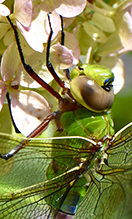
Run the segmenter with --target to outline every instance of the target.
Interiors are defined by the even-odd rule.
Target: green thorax
[[[86,172],[88,173],[87,176],[89,176],[89,172],[96,166],[96,161],[98,161],[98,158],[102,157],[102,152],[101,150],[96,153],[92,149],[91,143],[84,140],[71,137],[72,138],[65,138],[52,141],[53,147],[51,155],[54,158],[52,162],[49,166],[47,170],[47,179],[50,180],[54,178],[56,188],[61,185],[61,190],[54,194],[55,207],[61,210],[67,214],[74,214],[76,208],[84,196],[87,190],[87,185],[90,181],[85,176],[85,174],[77,175],[77,172],[73,169],[80,166],[83,161],[87,162]],[[74,111],[70,111],[63,114],[61,118],[61,124],[64,132],[56,132],[54,136],[80,136],[93,139],[97,142],[104,138],[109,138],[114,135],[113,122],[109,114],[107,113],[95,113],[88,110],[84,108],[81,108]],[[65,196],[61,206],[60,203],[61,197]],[[47,202],[51,204],[53,199],[48,198]],[[71,185],[70,189],[67,193],[67,187]],[[76,179],[75,184],[74,179]]]
[[[81,108],[77,110],[64,113],[61,118],[61,123],[62,127],[64,130],[65,131],[61,133],[61,136],[65,135],[72,136],[80,136],[89,138],[94,140],[97,141],[107,137],[109,138],[114,135],[113,120],[112,120],[110,115],[108,112],[98,113],[92,112],[84,108]]]

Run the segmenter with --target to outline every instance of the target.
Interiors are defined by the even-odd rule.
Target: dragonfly
[[[60,110],[48,116],[41,125],[26,138],[16,137],[0,133],[0,218],[66,218],[66,214],[75,218],[111,218],[122,218],[132,209],[131,204],[132,192],[131,188],[132,182],[132,123],[130,123],[115,134],[113,122],[110,115],[106,110],[112,107],[114,97],[112,88],[113,74],[107,70],[106,76],[104,71],[103,77],[99,78],[104,68],[96,66],[83,65],[71,72],[72,81],[69,89],[66,88],[55,72],[52,66],[47,59],[48,68],[55,77],[59,85],[63,87],[65,92],[69,95],[68,99],[62,98],[60,94],[53,90],[51,86],[44,85],[46,89],[59,99]],[[59,121],[58,129],[53,138],[33,138],[38,134],[37,130],[44,126],[44,127],[53,119]],[[96,105],[92,100],[97,90],[97,100],[102,98],[101,93],[105,96],[103,103],[103,106],[99,104]],[[94,79],[87,74],[94,71],[95,66],[95,74]],[[86,95],[93,87],[93,91],[90,96]],[[74,77],[75,71],[79,72],[79,77]],[[28,73],[33,71],[28,65]],[[100,70],[98,76],[96,69]]]

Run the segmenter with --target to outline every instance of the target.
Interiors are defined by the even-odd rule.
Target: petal
[[[123,16],[120,24],[119,31],[119,36],[120,36],[123,47],[128,51],[132,50],[132,18],[128,12],[126,12]]]
[[[122,0],[118,1],[114,1],[116,2],[111,6],[117,11],[121,11],[121,10],[126,8],[130,6],[132,3],[132,1],[130,0]]]
[[[95,26],[99,28],[101,30],[105,32],[111,33],[117,30],[116,29],[113,19],[112,21],[112,16],[109,16],[111,15],[107,13],[109,12],[110,13],[111,12],[112,14],[112,7],[111,7],[107,4],[103,2],[102,3],[102,7],[98,7],[94,4],[92,4],[88,3],[86,8],[85,9],[83,13],[85,15],[83,15],[85,19],[85,21],[90,22]]]
[[[107,42],[103,44],[103,43],[99,45],[98,49],[97,50],[97,54],[101,56],[103,55],[107,55],[115,53],[118,51],[122,50],[123,48],[121,41],[121,40],[118,33],[115,33],[111,35],[110,36],[107,41]]]
[[[9,28],[9,24],[7,23],[0,23],[0,39],[2,39],[5,35]]]
[[[84,9],[86,5],[87,1],[85,0],[64,0],[66,1],[62,0],[55,0],[53,1],[55,9],[56,12],[64,17],[74,17],[80,14]]]
[[[11,104],[12,102],[11,109],[13,118],[16,125],[22,134],[26,136],[32,132],[44,119],[44,118],[50,114],[50,108],[48,102],[39,94],[35,92],[31,91],[23,90],[25,91],[16,91],[11,93]],[[47,128],[46,126],[45,130]]]
[[[45,62],[46,58],[45,56],[45,52],[41,53],[35,52],[35,51],[31,53],[31,54],[27,56],[25,60],[34,70],[46,83],[50,83],[53,79],[52,75],[47,71],[47,68]],[[33,79],[32,79],[24,69],[22,65],[22,64],[18,67],[17,75],[21,75],[20,84],[20,85],[31,88],[37,88],[42,87]]]
[[[43,45],[43,44],[45,40],[45,36],[44,23],[44,19],[47,15],[47,14],[42,12],[40,16],[40,13],[39,16],[33,21],[32,22],[30,28],[26,28],[20,23],[16,21],[17,25],[27,42],[32,49],[39,52],[42,52],[44,48]]]
[[[10,9],[9,11],[8,7],[4,6],[6,5],[0,4],[0,15],[3,16],[8,16],[10,13]]]
[[[6,47],[7,46],[8,47],[9,45],[10,47],[10,45],[14,40],[14,35],[13,30],[8,30],[3,39],[3,41]],[[8,25],[8,27],[9,27],[9,26]]]
[[[84,29],[89,36],[95,41],[99,42],[100,43],[105,43],[107,41],[107,37],[106,36],[103,32],[102,30],[101,32],[101,30],[90,23],[86,21],[86,22],[83,23],[83,25]]]
[[[73,64],[75,65],[77,64],[80,57],[80,52],[79,43],[78,41],[74,35],[66,31],[65,32],[65,46],[70,50],[71,50],[74,57],[74,58]]]
[[[20,60],[16,44],[14,41],[5,51],[2,57],[1,68],[1,74],[4,81],[10,81],[12,79],[13,75],[17,69],[20,62]]]
[[[2,108],[4,103],[5,98],[7,91],[7,87],[3,81],[0,81],[0,112]]]
[[[129,13],[127,12],[122,12],[124,13],[119,13],[115,18],[115,22],[117,27],[117,31],[113,34],[109,36],[107,42],[106,42],[102,44],[98,47],[98,52],[97,50],[98,55],[107,55],[115,53],[122,54],[131,50],[132,50],[132,19]]]
[[[56,44],[51,47],[50,52],[50,60],[54,67],[58,65],[60,69],[66,69],[72,66],[77,64],[79,60],[80,56],[80,52],[78,40],[76,39],[74,35],[66,31],[65,32],[65,37],[64,42],[65,46],[59,45],[61,44]],[[60,41],[60,39],[57,40]]]
[[[114,74],[115,78],[114,79],[113,86],[114,84],[114,94],[116,94],[124,87],[125,81],[125,71],[123,61],[119,58],[118,57],[118,62],[116,62],[115,66],[111,69]]]
[[[111,33],[115,31],[116,31],[115,25],[112,19],[108,17],[97,12],[96,11],[93,15],[91,20],[94,24],[94,25],[100,29],[105,32]]]
[[[19,22],[24,26],[26,27],[30,25],[31,24],[32,16],[32,1],[30,0],[26,0],[20,1],[22,0],[16,0],[14,6],[14,15]]]
[[[53,11],[50,15],[50,20],[53,32],[52,38],[53,40],[61,29],[61,22],[60,15],[55,11]],[[47,42],[50,32],[49,21],[48,22],[48,18],[46,15],[46,19],[44,24],[45,28],[45,32],[47,35],[47,40],[44,42]]]
[[[51,53],[50,60],[54,67],[57,63],[59,65],[61,69],[66,69],[78,63],[78,60],[76,63],[75,61],[72,53],[71,50],[70,50],[66,47],[59,44],[57,44],[51,47]]]
[[[95,43],[92,38],[88,35],[81,24],[79,24],[74,28],[73,33],[74,35],[77,39],[79,43],[79,46],[81,55],[86,55],[87,52],[89,47],[91,47],[92,44],[93,46],[93,42]]]
[[[71,18],[67,18],[63,17],[63,21],[64,27],[65,28],[69,27],[71,23],[72,25],[73,21],[74,23],[75,17]]]
[[[47,14],[47,12],[41,10],[39,14],[36,18],[36,19],[32,21],[31,26],[29,29],[24,28],[18,21],[17,24],[17,25],[28,43],[33,50],[40,52],[42,52],[44,48],[43,43],[46,43],[48,39],[50,31],[49,26]],[[61,23],[60,18],[58,14],[54,12],[51,16],[51,21],[54,34],[52,39],[56,36],[58,32],[61,28]]]

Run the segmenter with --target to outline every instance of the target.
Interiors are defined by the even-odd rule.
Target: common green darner
[[[7,160],[0,159],[0,167],[1,171],[0,182],[1,186],[0,207],[0,218],[52,218],[59,217],[59,211],[71,216],[75,214],[74,218],[122,218],[125,214],[131,210],[131,200],[132,194],[131,190],[132,178],[131,138],[132,132],[132,122],[114,135],[113,122],[109,114],[101,110],[93,109],[100,112],[93,112],[79,105],[78,102],[83,105],[84,101],[80,103],[80,92],[77,96],[74,92],[75,87],[71,88],[71,92],[77,101],[73,102],[70,109],[61,113],[61,127],[63,127],[63,132],[56,132],[54,137],[49,139],[24,139],[1,134],[0,155],[4,158],[3,154],[8,154],[5,158],[12,157]],[[110,91],[112,80],[108,76],[107,78],[105,86]],[[22,150],[14,155],[14,146],[22,146]],[[101,85],[99,85],[92,79],[90,79],[94,86],[102,90]],[[111,108],[111,101],[109,100],[104,108]],[[86,71],[85,66],[82,66],[79,71]],[[113,93],[111,92],[110,99],[113,99]]]
[[[0,180],[1,184],[0,211],[1,218],[55,218],[59,209],[66,214],[74,214],[75,210],[75,218],[120,218],[131,209],[131,180],[132,176],[131,141],[131,123],[110,139],[107,138],[97,142],[88,138],[75,136],[73,137],[65,137],[49,139],[34,139],[23,149],[12,158],[7,161],[1,159],[0,162],[1,175]],[[21,142],[22,138],[14,138],[11,136],[1,135],[1,144],[0,148],[3,153],[8,151]],[[76,210],[76,205],[78,206]]]

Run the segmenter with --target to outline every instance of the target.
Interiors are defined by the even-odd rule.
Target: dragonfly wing
[[[88,146],[89,143],[76,138],[75,139],[69,138],[70,139],[63,138],[57,139],[47,139],[34,139],[27,143],[25,141],[25,148],[21,149],[18,153],[8,160],[0,159],[0,217],[5,218],[29,218],[53,218],[57,215],[58,211],[63,203],[63,197],[67,196],[70,189],[74,182],[79,176],[80,172],[77,163],[79,156],[84,157],[87,155],[87,157],[91,158],[91,154],[89,150],[84,153],[84,147],[81,155],[80,151],[82,150],[81,146],[85,147],[85,142]],[[11,136],[1,135],[0,138],[0,154],[4,154],[8,152],[22,141],[22,139],[16,138]],[[73,157],[77,157],[77,159],[73,159]]]
[[[110,218],[108,219],[120,218],[124,218],[128,213],[132,211],[132,206],[131,202],[132,198],[132,123],[124,128],[115,135],[111,144],[109,148],[106,152],[108,157],[107,161],[102,165],[100,169],[95,172],[91,172],[91,182],[88,188],[87,192],[82,201],[78,207],[76,211],[75,218],[88,218],[93,219],[97,218],[101,219]]]
[[[108,156],[109,156],[108,163],[111,168],[112,169],[116,172],[117,171],[118,180],[119,180],[124,190],[125,196],[125,202],[124,215],[128,213],[130,211],[132,211],[132,207],[131,203],[132,197],[132,123],[131,123],[122,129],[117,133],[115,135],[112,146],[107,150]],[[122,170],[122,174],[121,172]]]
[[[124,190],[122,186],[118,181],[118,179],[114,176],[104,176],[100,181],[97,176],[95,179],[92,175],[92,180],[90,184],[86,194],[76,211],[75,218],[82,218],[86,219],[88,218],[93,219],[100,218],[98,219],[102,219],[109,218],[107,219],[121,218],[122,216],[125,203],[125,195]]]

